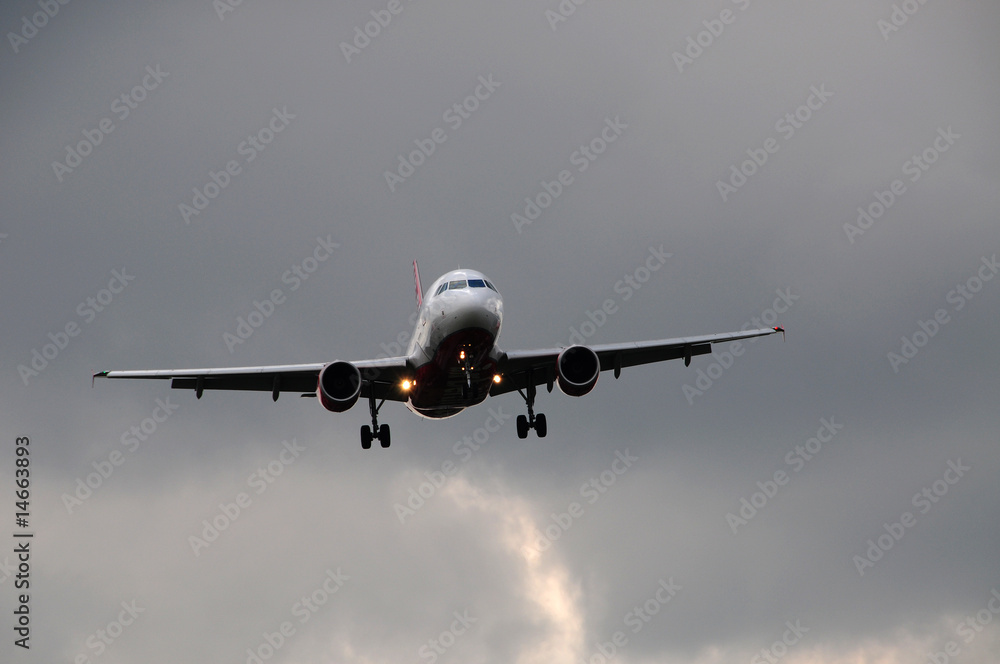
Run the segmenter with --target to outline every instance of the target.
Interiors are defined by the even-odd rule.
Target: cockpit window
[[[471,279],[467,280],[454,280],[440,284],[435,292],[435,296],[440,294],[447,290],[464,289],[468,287],[475,288],[489,288],[494,291],[498,292],[494,285],[490,281],[483,279]]]

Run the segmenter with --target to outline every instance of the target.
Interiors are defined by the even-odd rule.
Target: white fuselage
[[[408,350],[408,355],[416,370],[414,383],[406,405],[415,413],[432,418],[449,417],[472,405],[482,402],[488,395],[495,375],[500,352],[496,345],[502,322],[503,312],[502,298],[482,272],[460,269],[444,274],[432,284],[423,300]]]

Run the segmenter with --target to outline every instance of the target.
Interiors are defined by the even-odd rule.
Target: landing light
[[[465,352],[463,349],[460,353],[459,358],[463,360],[465,359]]]
[[[493,382],[499,384],[501,381],[501,377],[499,374],[495,374],[493,378]]]
[[[406,380],[404,379],[401,384],[401,388],[405,391],[407,391],[411,389],[411,387],[415,386],[415,381],[411,382],[410,380]]]

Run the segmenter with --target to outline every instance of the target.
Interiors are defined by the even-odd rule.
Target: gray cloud
[[[247,649],[268,661],[604,661],[696,661],[763,661],[762,648],[788,662],[923,661],[938,651],[968,664],[992,662],[999,636],[990,606],[997,561],[995,314],[1000,285],[988,267],[998,251],[996,10],[989,4],[721,2],[679,5],[562,2],[443,6],[428,2],[267,5],[244,2],[223,13],[209,1],[155,6],[13,3],[0,10],[5,35],[0,240],[5,305],[1,484],[14,494],[14,438],[31,439],[31,661],[248,661]],[[798,297],[779,317],[788,337],[745,344],[742,355],[627,369],[580,400],[541,391],[536,408],[548,415],[548,437],[519,441],[509,419],[482,441],[490,408],[520,414],[524,404],[509,394],[443,422],[422,421],[390,403],[381,417],[394,428],[392,449],[359,450],[363,405],[335,416],[308,399],[213,393],[200,400],[161,384],[88,383],[94,370],[268,364],[376,357],[410,329],[413,258],[425,282],[459,265],[487,272],[505,297],[504,349],[561,345],[610,298],[618,308],[588,338],[595,343],[728,331],[765,314],[781,291]],[[226,346],[226,336],[278,287],[286,297],[244,343]],[[573,180],[519,232],[513,218],[564,172]],[[283,277],[313,254],[319,238],[339,245],[294,289]],[[442,141],[391,191],[385,177],[436,134]],[[637,288],[619,286],[659,247],[671,256]],[[614,118],[627,127],[593,159],[578,157]],[[808,459],[797,454],[830,418],[843,426]],[[858,235],[844,231],[876,203],[885,209]],[[305,449],[293,462],[267,468],[292,439]],[[0,574],[8,626],[16,604],[12,578]],[[638,459],[605,485],[616,451]],[[423,490],[422,504],[401,521],[398,508]],[[368,30],[349,63],[341,47]],[[971,467],[955,483],[948,462]],[[115,271],[134,277],[117,293]],[[456,612],[476,619],[452,630]]]

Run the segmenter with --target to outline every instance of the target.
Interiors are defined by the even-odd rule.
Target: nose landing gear
[[[471,379],[471,371],[470,360],[463,349],[460,354],[460,358],[462,362],[462,369],[466,380],[462,386],[462,396],[463,400],[468,400],[472,390]]]

